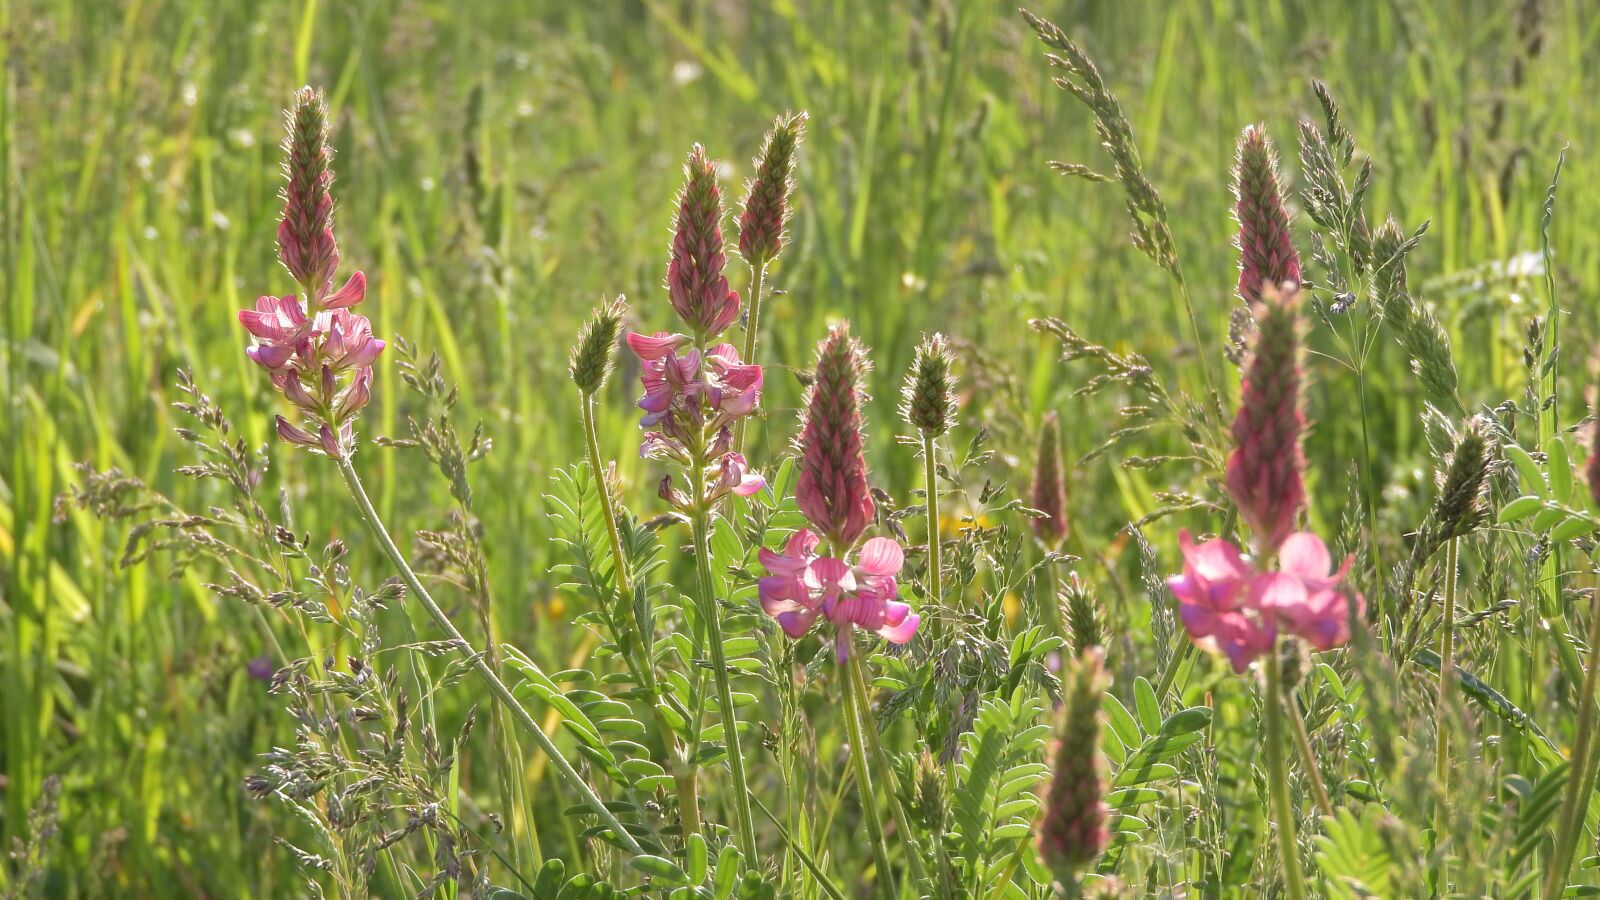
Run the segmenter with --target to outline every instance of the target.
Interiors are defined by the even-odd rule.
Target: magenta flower
[[[764,611],[775,618],[790,638],[804,637],[820,614],[835,626],[836,656],[841,664],[849,658],[852,626],[877,634],[892,643],[903,644],[911,640],[920,624],[920,616],[912,612],[909,604],[899,601],[896,577],[904,563],[903,551],[894,540],[878,537],[864,543],[853,566],[833,557],[817,557],[814,552],[821,538],[806,528],[791,537],[782,555],[763,549],[759,558],[770,574],[759,582],[759,593]]]
[[[337,372],[347,369],[369,367],[385,347],[385,342],[372,336],[371,322],[365,317],[344,309],[337,309],[317,314],[315,331],[325,336],[320,353],[322,362]]]
[[[648,458],[670,458],[688,465],[696,449],[711,457],[721,456],[731,447],[731,423],[754,412],[759,404],[764,377],[760,366],[743,364],[736,349],[730,344],[719,344],[703,354],[692,348],[680,357],[679,351],[690,344],[690,337],[658,331],[654,336],[631,332],[627,337],[628,344],[641,361],[644,393],[637,405],[644,411],[640,426],[652,429],[641,442],[641,456]]]
[[[796,500],[801,511],[812,524],[825,534],[840,553],[852,546],[873,522],[876,508],[868,484],[863,445],[863,424],[860,410],[862,390],[861,381],[868,364],[862,346],[850,336],[847,323],[839,323],[818,346],[814,382],[808,392],[802,429],[797,441],[800,452],[799,472],[796,483]]]
[[[671,304],[681,319],[703,338],[716,336],[738,321],[740,302],[738,293],[730,289],[724,272],[726,256],[721,228],[723,212],[715,165],[706,155],[702,146],[695,144],[685,165],[685,185],[679,196],[669,260],[667,283]]]
[[[265,296],[258,298],[253,309],[238,312],[239,321],[258,342],[247,350],[247,354],[253,361],[272,371],[286,365],[304,341],[309,330],[308,318],[295,295],[282,296]]]
[[[1214,648],[1228,657],[1235,671],[1243,673],[1256,658],[1271,650],[1280,629],[1295,634],[1321,652],[1348,641],[1350,615],[1364,612],[1364,599],[1340,586],[1351,564],[1350,558],[1335,572],[1327,548],[1317,536],[1308,532],[1293,533],[1284,540],[1278,554],[1279,570],[1259,572],[1232,543],[1217,538],[1196,546],[1186,530],[1179,536],[1184,558],[1184,572],[1169,579],[1169,588],[1180,603],[1180,616],[1187,632],[1197,644]]]
[[[748,497],[760,491],[766,484],[764,477],[748,468],[748,464],[744,455],[736,452],[729,452],[722,455],[718,463],[716,477],[710,487],[712,501],[719,499],[729,493]]]
[[[1212,647],[1227,656],[1236,672],[1244,672],[1255,658],[1271,649],[1276,635],[1275,624],[1247,614],[1251,580],[1257,575],[1233,544],[1218,538],[1196,546],[1187,531],[1180,531],[1179,539],[1184,559],[1184,573],[1169,579],[1168,586],[1180,603],[1180,616],[1188,633],[1197,644]]]
[[[1357,617],[1365,613],[1364,598],[1359,594],[1350,597],[1340,586],[1352,563],[1353,557],[1347,558],[1336,572],[1332,570],[1331,555],[1321,539],[1308,531],[1289,535],[1279,550],[1279,571],[1262,574],[1252,585],[1252,603],[1281,622],[1320,652],[1345,643],[1349,638],[1350,604],[1354,604]]]

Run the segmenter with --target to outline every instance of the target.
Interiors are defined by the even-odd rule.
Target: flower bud
[[[1052,550],[1059,547],[1069,532],[1065,483],[1062,470],[1058,415],[1053,411],[1045,415],[1040,431],[1031,490],[1031,506],[1044,515],[1031,520],[1032,527],[1039,540]]]
[[[1299,258],[1293,245],[1288,216],[1283,202],[1276,154],[1263,126],[1253,125],[1246,128],[1238,140],[1234,172],[1235,212],[1239,225],[1237,244],[1240,251],[1240,273],[1237,290],[1241,298],[1252,303],[1260,298],[1263,285],[1279,286],[1287,282],[1299,284],[1301,277]]]
[[[583,395],[591,396],[602,388],[613,370],[615,353],[621,326],[622,315],[626,309],[625,298],[619,295],[615,301],[603,305],[596,310],[582,328],[579,338],[569,357],[569,374]]]
[[[749,185],[739,223],[739,252],[751,266],[759,266],[776,258],[782,248],[785,227],[789,213],[788,204],[794,188],[792,176],[797,148],[802,138],[807,116],[803,112],[779,117],[765,137],[762,147],[755,161],[756,175]]]
[[[796,484],[796,500],[803,515],[833,542],[833,553],[843,556],[873,521],[875,510],[866,475],[860,407],[862,400],[861,379],[868,367],[862,346],[849,335],[848,323],[841,323],[818,345],[818,360],[813,382],[807,393],[806,410],[799,439],[800,469]]]
[[[907,373],[902,392],[901,415],[909,425],[927,435],[938,437],[946,433],[954,426],[957,408],[954,377],[951,370],[953,360],[948,341],[944,335],[936,333],[924,339],[917,347],[912,364]]]

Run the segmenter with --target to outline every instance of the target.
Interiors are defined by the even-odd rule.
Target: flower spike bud
[[[1305,422],[1300,403],[1298,290],[1264,287],[1258,314],[1258,329],[1241,387],[1241,404],[1231,429],[1236,445],[1226,464],[1226,486],[1240,513],[1253,530],[1257,554],[1266,560],[1294,529],[1297,516],[1306,503],[1302,474],[1304,463],[1301,440]]]
[[[862,346],[850,336],[847,322],[836,325],[818,347],[814,382],[808,390],[802,430],[799,437],[800,469],[796,484],[796,500],[805,517],[833,543],[833,552],[840,555],[853,546],[873,520],[875,507],[867,481],[863,444],[861,408],[863,399],[861,381],[868,365]]]
[[[583,395],[592,396],[602,388],[613,370],[615,354],[621,329],[621,321],[626,308],[625,298],[619,295],[616,299],[597,308],[584,325],[569,357],[569,374]]]
[[[1283,201],[1276,153],[1263,125],[1252,125],[1245,129],[1238,140],[1234,173],[1235,213],[1239,226],[1236,243],[1240,253],[1240,273],[1237,290],[1240,297],[1251,304],[1259,300],[1264,285],[1278,286],[1288,282],[1299,284],[1301,277],[1299,257],[1293,245],[1288,215]]]
[[[739,223],[739,251],[751,266],[760,266],[777,257],[782,249],[794,184],[792,176],[797,149],[802,139],[807,117],[805,112],[778,117],[765,137],[760,151],[755,160],[756,176],[749,184]]]
[[[927,337],[917,346],[912,364],[907,373],[902,392],[901,414],[907,424],[925,434],[937,437],[946,434],[955,424],[957,405],[955,390],[955,379],[952,372],[953,358],[948,339],[942,334],[936,333]]]
[[[1044,797],[1041,819],[1036,829],[1040,855],[1064,884],[1076,884],[1082,872],[1104,852],[1109,841],[1106,777],[1100,751],[1101,702],[1106,683],[1103,650],[1093,646],[1071,663],[1063,679],[1063,706],[1050,782]]]
[[[330,190],[333,174],[331,166],[332,150],[328,143],[328,110],[320,91],[306,86],[296,93],[294,104],[286,117],[287,135],[284,141],[286,186],[283,191],[284,211],[278,234],[281,261],[296,281],[315,294],[307,300],[314,303],[327,293],[339,261],[339,253],[333,230],[334,204]]]
[[[681,319],[703,339],[718,336],[738,320],[740,296],[730,289],[724,272],[726,257],[721,225],[723,212],[715,165],[698,143],[692,149],[685,167],[685,184],[679,195],[673,238],[670,249],[667,283],[671,304]]]
[[[1030,520],[1032,527],[1039,540],[1052,550],[1059,548],[1069,531],[1065,483],[1062,470],[1058,415],[1053,411],[1045,415],[1040,432],[1031,491],[1031,505],[1044,516]]]

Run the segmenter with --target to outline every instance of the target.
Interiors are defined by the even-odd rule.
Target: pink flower
[[[1169,578],[1169,588],[1180,603],[1180,616],[1193,641],[1226,654],[1236,672],[1244,672],[1253,660],[1272,650],[1279,628],[1297,635],[1321,652],[1347,642],[1352,602],[1356,616],[1364,612],[1364,600],[1358,593],[1352,597],[1341,585],[1352,561],[1348,559],[1338,571],[1332,571],[1331,557],[1321,539],[1307,531],[1291,534],[1283,541],[1278,554],[1279,570],[1259,572],[1231,543],[1217,538],[1196,546],[1187,531],[1179,532],[1184,559],[1184,574]]]
[[[685,185],[679,196],[667,278],[671,304],[681,319],[703,338],[718,335],[738,320],[740,301],[738,293],[730,290],[724,271],[726,260],[721,224],[723,214],[715,164],[708,158],[700,145],[695,144],[685,165]]]
[[[337,309],[319,313],[316,320],[316,330],[325,336],[321,348],[321,356],[325,363],[336,371],[370,366],[386,346],[385,342],[372,336],[371,322],[365,317],[344,309]]]
[[[318,304],[320,308],[325,310],[344,309],[350,308],[364,301],[366,289],[366,280],[363,272],[358,271],[351,275],[344,286],[322,298]]]
[[[766,484],[764,477],[749,469],[745,458],[741,453],[731,452],[722,456],[717,467],[716,479],[711,485],[711,495],[709,499],[713,501],[729,493],[748,497],[760,491]]]
[[[1340,587],[1353,561],[1353,557],[1347,558],[1337,571],[1332,571],[1331,556],[1322,540],[1308,531],[1289,535],[1279,550],[1279,571],[1260,575],[1251,587],[1253,604],[1279,620],[1287,628],[1304,639],[1318,651],[1327,650],[1346,642],[1350,638],[1349,624],[1352,602],[1356,617],[1365,613],[1364,599],[1360,594],[1350,595]]]
[[[685,336],[659,331],[655,335],[629,334],[626,341],[643,363],[641,379],[645,390],[637,405],[645,412],[640,426],[660,429],[647,434],[641,446],[641,455],[648,457],[669,457],[686,461],[691,458],[691,447],[704,442],[708,434],[716,441],[731,422],[753,412],[759,404],[763,379],[761,366],[743,364],[732,344],[719,344],[703,354],[690,348],[684,356],[677,353],[691,340]],[[726,448],[710,447],[705,457],[720,455]]]
[[[852,626],[872,632],[895,644],[910,642],[921,621],[906,603],[899,601],[896,577],[904,562],[903,550],[889,538],[873,538],[863,545],[854,566],[839,559],[814,555],[820,538],[807,528],[792,536],[782,555],[763,549],[759,558],[770,574],[760,581],[759,592],[764,611],[778,620],[780,626],[791,638],[803,637],[820,614],[836,626],[836,655],[841,664],[848,659]]]
[[[1197,644],[1213,647],[1227,656],[1236,672],[1244,672],[1253,660],[1272,647],[1276,634],[1274,624],[1246,615],[1246,604],[1250,597],[1249,586],[1256,573],[1232,543],[1217,538],[1196,546],[1187,531],[1180,531],[1179,539],[1184,558],[1184,573],[1169,579],[1168,586],[1180,603],[1180,616],[1188,633]]]
[[[872,523],[876,508],[869,489],[864,453],[861,410],[861,381],[867,364],[864,349],[849,334],[847,323],[835,325],[818,347],[815,377],[806,397],[806,410],[798,443],[800,454],[796,491],[797,504],[809,522],[823,532],[841,552],[852,546]]]
[[[242,310],[238,313],[239,321],[258,342],[246,350],[251,359],[269,370],[279,369],[286,365],[304,342],[309,330],[307,318],[297,296],[290,295],[282,297],[264,296],[257,299],[254,309]]]

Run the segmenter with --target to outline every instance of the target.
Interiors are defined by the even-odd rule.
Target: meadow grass
[[[301,871],[272,838],[298,827],[238,787],[290,724],[245,663],[265,652],[254,612],[207,590],[201,570],[173,579],[165,556],[118,566],[132,523],[55,505],[87,466],[120,469],[194,509],[216,501],[211,488],[171,474],[192,455],[174,432],[177,369],[188,369],[254,446],[268,442],[277,402],[245,356],[234,312],[284,280],[273,254],[282,105],[302,83],[323,85],[336,121],[340,235],[346,258],[367,269],[374,326],[436,353],[461,394],[458,422],[484,421],[494,451],[473,467],[475,510],[496,591],[492,628],[553,671],[585,661],[578,597],[560,591],[545,500],[552,472],[580,458],[585,438],[564,355],[584,316],[606,295],[627,294],[640,320],[663,308],[662,263],[682,155],[697,140],[722,164],[730,193],[749,176],[758,137],[781,111],[809,112],[790,247],[768,277],[765,419],[750,434],[763,458],[786,447],[814,342],[840,317],[877,353],[869,431],[876,484],[909,504],[923,468],[895,439],[897,385],[921,333],[941,329],[956,342],[965,392],[956,448],[987,427],[999,452],[986,473],[1023,491],[1036,424],[1057,410],[1069,462],[1102,442],[1118,397],[1073,397],[1087,374],[1026,322],[1055,315],[1103,345],[1144,354],[1168,382],[1199,392],[1227,334],[1235,271],[1227,172],[1240,128],[1261,121],[1278,140],[1294,187],[1296,119],[1319,116],[1309,79],[1327,82],[1374,173],[1368,204],[1429,235],[1408,260],[1412,284],[1449,332],[1467,406],[1521,398],[1526,320],[1558,304],[1561,391],[1543,438],[1582,419],[1600,276],[1600,196],[1588,188],[1599,126],[1600,16],[1581,1],[1334,4],[1201,0],[1053,3],[1040,8],[1091,51],[1132,122],[1147,174],[1163,195],[1201,334],[1198,346],[1173,284],[1132,247],[1119,191],[1049,171],[1049,159],[1110,171],[1085,110],[1051,85],[1034,36],[1006,2],[565,3],[251,2],[106,4],[11,0],[0,5],[6,48],[0,130],[5,375],[0,430],[0,735],[1,840],[23,837],[48,775],[61,777],[60,823],[42,883],[49,895],[274,896],[299,891]],[[1420,386],[1393,342],[1376,344],[1357,383],[1347,336],[1322,328],[1312,339],[1312,523],[1331,534],[1362,496],[1377,497],[1378,562],[1397,563],[1433,494]],[[1515,583],[1476,569],[1470,609],[1517,599],[1516,613],[1463,637],[1455,656],[1563,745],[1577,720],[1569,699],[1549,696],[1553,668],[1573,674],[1582,645],[1560,599],[1494,594]],[[1068,468],[1073,553],[1091,561],[1129,644],[1148,645],[1137,548],[1121,527],[1151,512],[1169,472],[1121,468],[1108,456]],[[376,584],[390,573],[346,507],[336,474],[274,447],[267,482],[293,499],[298,529],[351,542],[358,576]],[[377,509],[398,535],[442,525],[451,498],[418,455],[368,445],[359,458]],[[636,456],[631,361],[597,404],[598,433],[629,497],[653,495],[655,471]],[[422,407],[399,386],[393,353],[381,360],[367,433],[398,436]],[[1568,157],[1548,229],[1550,276],[1494,274],[1541,254],[1547,189],[1564,146]],[[471,804],[494,809],[493,748],[477,746],[462,766]],[[439,721],[457,726],[477,698],[463,688],[436,698]],[[1531,753],[1505,728],[1499,774],[1527,773]],[[554,809],[534,808],[547,853],[569,840]],[[531,761],[518,790],[547,791],[545,767]],[[1172,522],[1150,528],[1156,547],[1171,547]],[[1388,568],[1363,576],[1371,599]]]

